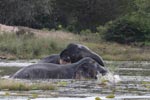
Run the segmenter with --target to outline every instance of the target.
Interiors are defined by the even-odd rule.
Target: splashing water
[[[103,76],[99,73],[98,72],[97,79],[97,83],[100,84],[113,85],[121,81],[120,77],[118,76],[120,75],[114,75],[114,74],[110,72],[108,73],[107,74]]]
[[[4,76],[0,78],[3,79],[9,79],[11,77],[7,75]]]

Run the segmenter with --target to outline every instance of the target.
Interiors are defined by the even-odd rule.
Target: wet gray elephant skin
[[[60,55],[58,54],[53,54],[40,60],[38,63],[48,63],[61,64],[66,64],[71,63],[70,58],[68,56],[63,62],[60,58]]]
[[[53,54],[40,60],[38,63],[49,63],[60,64],[60,58],[59,54]]]
[[[102,66],[104,66],[104,62],[102,58],[97,54],[92,51],[87,47],[83,45],[79,44],[71,43],[60,53],[60,58],[62,61],[66,61],[64,60],[69,57],[71,61],[71,63],[74,63],[85,57],[90,57],[94,59],[96,61]]]
[[[105,75],[107,72],[107,70],[96,62],[96,61],[89,57],[86,57],[75,63],[71,64],[59,65],[61,64],[44,63],[38,64],[34,64],[21,69],[15,73],[15,74],[11,76],[11,78],[28,79],[88,79],[95,79],[97,74],[100,73],[103,75]]]

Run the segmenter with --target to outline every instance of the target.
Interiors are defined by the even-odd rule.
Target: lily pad
[[[103,100],[99,97],[96,97],[95,100]]]
[[[115,98],[115,95],[113,94],[109,94],[111,95],[106,96],[106,98]]]

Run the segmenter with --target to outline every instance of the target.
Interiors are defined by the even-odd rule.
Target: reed
[[[31,80],[30,82],[26,82],[22,80],[23,81],[19,80],[21,81],[17,80],[12,79],[14,80],[10,79],[0,79],[0,90],[9,90],[18,91],[22,91],[37,90],[56,90],[57,89],[56,85],[53,84],[48,82],[43,83],[37,82],[31,83]]]
[[[150,48],[149,46],[141,47],[129,45],[122,45],[117,43],[111,42],[107,42],[102,39],[101,39],[100,35],[99,35],[95,33],[83,35],[76,34],[64,32],[62,31],[45,31],[40,31],[31,35],[27,34],[23,34],[18,36],[16,33],[6,33],[0,34],[0,58],[15,59],[33,59],[42,58],[51,54],[59,53],[70,43],[79,43],[84,45],[88,47],[95,52],[101,56],[105,60],[124,61],[149,61],[150,59]]]

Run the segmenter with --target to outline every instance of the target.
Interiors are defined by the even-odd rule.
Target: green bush
[[[104,31],[102,30],[104,33],[104,39],[106,39],[108,41],[114,41],[120,43],[126,44],[137,43],[141,42],[144,43],[150,42],[150,21],[149,19],[150,17],[145,15],[146,16],[142,15],[141,15],[137,13],[133,13],[133,14],[129,16],[129,15],[123,17],[117,20],[116,20],[111,23],[106,24],[104,29],[105,29]]]
[[[86,30],[81,30],[80,34],[85,35],[91,34],[92,33],[90,29],[84,29]]]

